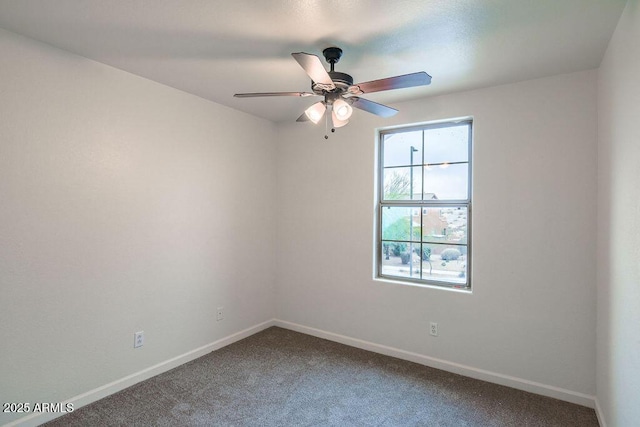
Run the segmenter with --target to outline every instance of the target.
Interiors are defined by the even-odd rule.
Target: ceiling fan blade
[[[242,98],[257,97],[264,97],[285,96],[291,96],[302,97],[315,96],[316,94],[308,92],[265,92],[263,93],[244,93],[234,94],[234,97]]]
[[[327,86],[327,90],[335,89],[335,86],[332,80],[318,56],[302,52],[292,53],[293,57],[305,71],[314,83],[320,83]]]
[[[303,122],[310,121],[310,120],[307,115],[306,112],[304,112],[297,118],[296,122]]]
[[[385,118],[393,116],[398,113],[398,110],[369,100],[357,97],[351,97],[345,99],[354,107]]]
[[[431,76],[424,72],[415,73],[386,78],[362,83],[358,83],[349,88],[349,92],[354,94],[369,93],[381,91],[405,88],[418,86],[429,85],[431,82]]]

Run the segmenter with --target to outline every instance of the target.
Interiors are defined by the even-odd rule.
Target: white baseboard
[[[600,405],[598,398],[596,396],[595,401],[595,410],[596,414],[600,427],[607,427],[606,418],[605,420],[604,414]]]
[[[97,388],[73,397],[63,402],[62,406],[68,403],[72,403],[75,410],[150,378],[160,374],[226,346],[259,332],[267,328],[275,325],[274,320],[269,320],[233,334],[183,354]],[[4,425],[4,427],[34,427],[64,415],[63,413],[34,413]]]
[[[458,374],[573,403],[595,409],[601,427],[607,427],[599,403],[595,397],[581,393],[464,365],[366,341],[282,320],[272,319],[243,330],[191,351],[82,394],[73,397],[60,404],[71,403],[77,409],[162,373],[273,326],[280,327],[366,350]],[[34,427],[63,415],[59,413],[38,413],[26,416],[3,426],[6,427]]]
[[[274,325],[284,328],[362,349],[394,357],[450,372],[493,383],[573,403],[595,409],[595,396],[585,394],[511,376],[472,367],[403,350],[358,339],[321,330],[281,320],[275,319]]]

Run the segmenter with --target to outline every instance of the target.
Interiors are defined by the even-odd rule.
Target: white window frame
[[[377,139],[376,190],[375,240],[376,244],[375,267],[375,278],[414,285],[426,285],[466,290],[470,292],[472,280],[471,274],[472,270],[472,172],[473,134],[473,118],[466,118],[395,127],[382,129],[378,131]],[[426,208],[463,207],[467,208],[467,231],[466,254],[466,283],[462,284],[429,278],[421,278],[386,275],[382,273],[383,261],[382,218],[382,210],[386,207],[415,207],[421,211]],[[384,200],[384,136],[390,134],[455,126],[468,125],[468,184],[467,199],[455,200]],[[424,177],[424,160],[420,165]],[[424,132],[423,134],[423,148],[424,146]]]

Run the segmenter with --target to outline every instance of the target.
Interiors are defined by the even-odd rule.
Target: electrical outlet
[[[138,348],[143,346],[144,344],[144,331],[140,331],[135,333],[134,334],[134,348]]]
[[[430,322],[430,335],[434,336],[438,336],[438,323],[434,322]]]
[[[224,318],[224,307],[218,307],[217,309],[217,313],[216,320],[219,321],[223,320]]]

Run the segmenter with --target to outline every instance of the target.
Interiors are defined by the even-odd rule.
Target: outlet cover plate
[[[140,331],[135,333],[134,334],[134,348],[138,348],[143,346],[144,344],[144,331]]]
[[[434,322],[430,322],[430,335],[434,336],[438,336],[438,323]]]

